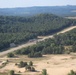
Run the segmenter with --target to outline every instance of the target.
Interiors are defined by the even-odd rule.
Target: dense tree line
[[[15,52],[16,54],[25,55],[29,55],[27,56],[33,58],[34,56],[34,58],[38,57],[42,57],[43,54],[60,54],[64,53],[64,47],[61,45],[57,45],[54,39],[49,39],[44,42],[41,42],[36,45],[33,45],[33,46],[21,49]]]
[[[10,43],[20,44],[25,42],[29,40],[30,39],[36,38],[38,35],[46,35],[54,33],[63,29],[66,27],[73,25],[75,22],[71,20],[66,19],[56,16],[52,14],[41,14],[36,16],[30,17],[20,17],[6,16],[0,16],[0,51],[2,50],[10,47]]]
[[[4,49],[9,48],[11,43],[15,43],[16,45],[21,44],[28,41],[30,39],[32,39],[38,37],[34,34],[30,33],[26,32],[28,33],[0,33],[0,51],[2,51]]]
[[[40,52],[41,54],[63,54],[63,53],[66,53],[66,49],[65,49],[65,46],[71,46],[71,49],[69,49],[69,52],[76,52],[76,29],[74,29],[64,34],[60,34],[60,35],[54,35],[54,38],[51,39],[47,39],[45,41],[40,42],[35,45],[34,45],[30,47],[24,48],[15,52],[16,54],[20,54],[23,55],[24,54],[24,55],[28,55],[29,56],[29,54],[31,54],[31,56],[30,57],[33,57],[32,55],[34,55],[35,53]],[[40,55],[37,56],[40,57]],[[35,57],[35,56],[34,57]]]

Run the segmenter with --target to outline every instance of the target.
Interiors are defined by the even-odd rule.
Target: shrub
[[[14,57],[14,54],[13,53],[9,53],[8,52],[7,57]]]
[[[68,75],[76,75],[76,74],[72,69]]]
[[[29,66],[33,66],[33,62],[31,60],[29,63]]]
[[[9,75],[14,75],[14,70],[11,70],[9,73]]]
[[[18,67],[22,68],[23,67],[27,66],[27,62],[25,62],[21,61],[18,65]]]
[[[42,70],[42,75],[47,75],[47,70],[45,69]]]

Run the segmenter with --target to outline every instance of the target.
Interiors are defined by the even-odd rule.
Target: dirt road
[[[16,47],[15,48],[11,48],[5,51],[1,52],[0,51],[0,56],[1,56],[5,55],[9,53],[17,50],[28,46],[32,46],[32,45],[36,44],[37,40],[38,42],[41,41],[42,41],[49,38],[52,38],[54,34],[53,35],[42,37],[44,38],[40,39],[30,42],[24,44]],[[76,26],[72,26],[72,27],[67,28],[57,33],[58,34],[67,32],[75,28],[76,28]]]

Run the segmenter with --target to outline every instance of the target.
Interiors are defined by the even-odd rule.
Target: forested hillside
[[[54,33],[63,29],[74,24],[75,22],[71,20],[66,19],[56,16],[52,14],[39,14],[41,15],[37,15],[32,17],[20,17],[6,16],[0,16],[0,50],[10,47],[10,43],[20,44],[25,42],[29,40],[30,39],[36,38],[38,35],[46,35]]]
[[[44,54],[61,54],[73,52],[76,52],[76,29],[74,29],[64,34],[56,35],[53,37],[55,38],[49,39],[44,40],[46,41],[40,42],[36,45],[30,47],[24,48],[15,52],[17,53],[15,54],[28,55],[28,57],[41,57],[43,53]],[[66,45],[67,48],[65,48]],[[70,47],[70,48],[69,49],[69,47]]]

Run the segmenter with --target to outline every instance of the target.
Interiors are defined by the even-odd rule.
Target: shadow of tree
[[[14,74],[17,75],[22,75],[20,74]]]

